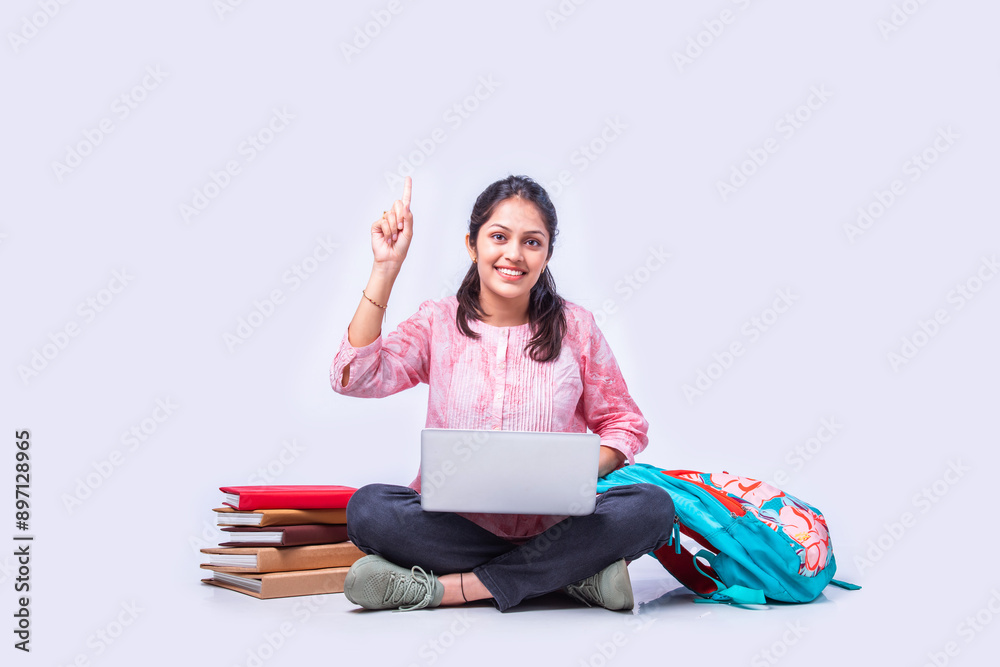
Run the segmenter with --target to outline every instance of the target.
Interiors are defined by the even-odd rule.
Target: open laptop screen
[[[437,511],[518,514],[546,514],[576,516],[593,513],[595,506],[600,444],[600,435],[593,433],[578,433],[445,429],[423,429],[421,433],[421,503],[424,510]]]

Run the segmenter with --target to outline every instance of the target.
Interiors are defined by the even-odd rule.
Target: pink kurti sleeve
[[[646,448],[648,423],[631,397],[619,367],[607,341],[597,325],[592,313],[586,312],[581,333],[588,336],[581,346],[583,391],[579,407],[589,429],[601,436],[601,444],[621,451],[626,457],[629,464],[634,464],[634,456]]]
[[[332,388],[338,393],[350,396],[368,398],[378,398],[390,395],[414,386],[419,383],[428,383],[430,362],[432,301],[425,301],[414,315],[398,325],[397,329],[385,336],[381,335],[368,345],[356,349],[349,341],[348,332],[344,334],[339,350],[332,364],[330,377]],[[346,386],[342,386],[343,369],[350,364],[349,378]]]

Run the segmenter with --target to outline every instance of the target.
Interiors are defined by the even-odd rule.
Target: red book
[[[225,495],[223,503],[239,511],[265,509],[345,509],[356,488],[337,485],[268,485],[264,486],[245,486],[219,487]]]

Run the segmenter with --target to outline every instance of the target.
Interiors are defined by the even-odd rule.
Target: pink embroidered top
[[[531,338],[530,324],[501,328],[470,319],[469,326],[482,337],[477,340],[465,336],[456,325],[457,298],[452,296],[436,301],[424,301],[414,315],[399,324],[397,330],[358,349],[351,345],[346,331],[331,368],[331,385],[338,394],[377,399],[423,383],[429,384],[426,428],[441,428],[573,432],[587,432],[588,428],[601,436],[601,444],[622,451],[631,465],[635,455],[646,447],[648,424],[629,393],[615,358],[591,312],[573,303],[565,302],[566,332],[558,359],[544,363],[536,362],[523,350]],[[494,534],[520,543],[566,518],[559,515],[461,514]],[[341,386],[343,370],[350,363],[348,385]],[[420,472],[409,486],[420,492]]]

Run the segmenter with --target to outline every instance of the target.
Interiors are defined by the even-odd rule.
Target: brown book
[[[274,509],[247,511],[238,511],[228,507],[214,509],[217,515],[217,525],[222,526],[228,525],[237,526],[269,526],[315,524],[346,524],[346,509],[309,509],[305,510],[285,509]]]
[[[242,593],[261,599],[267,599],[316,594],[341,593],[349,567],[330,568],[262,574],[234,574],[215,572],[212,578],[202,579],[202,582]]]
[[[201,564],[202,568],[219,572],[236,573],[259,573],[280,572],[349,566],[365,555],[351,541],[334,544],[282,547],[234,547],[201,549],[201,552],[210,555],[209,563]]]
[[[222,528],[227,534],[228,540],[220,543],[220,547],[281,546],[295,546],[338,543],[348,541],[347,525],[319,524],[260,527],[243,526]]]

